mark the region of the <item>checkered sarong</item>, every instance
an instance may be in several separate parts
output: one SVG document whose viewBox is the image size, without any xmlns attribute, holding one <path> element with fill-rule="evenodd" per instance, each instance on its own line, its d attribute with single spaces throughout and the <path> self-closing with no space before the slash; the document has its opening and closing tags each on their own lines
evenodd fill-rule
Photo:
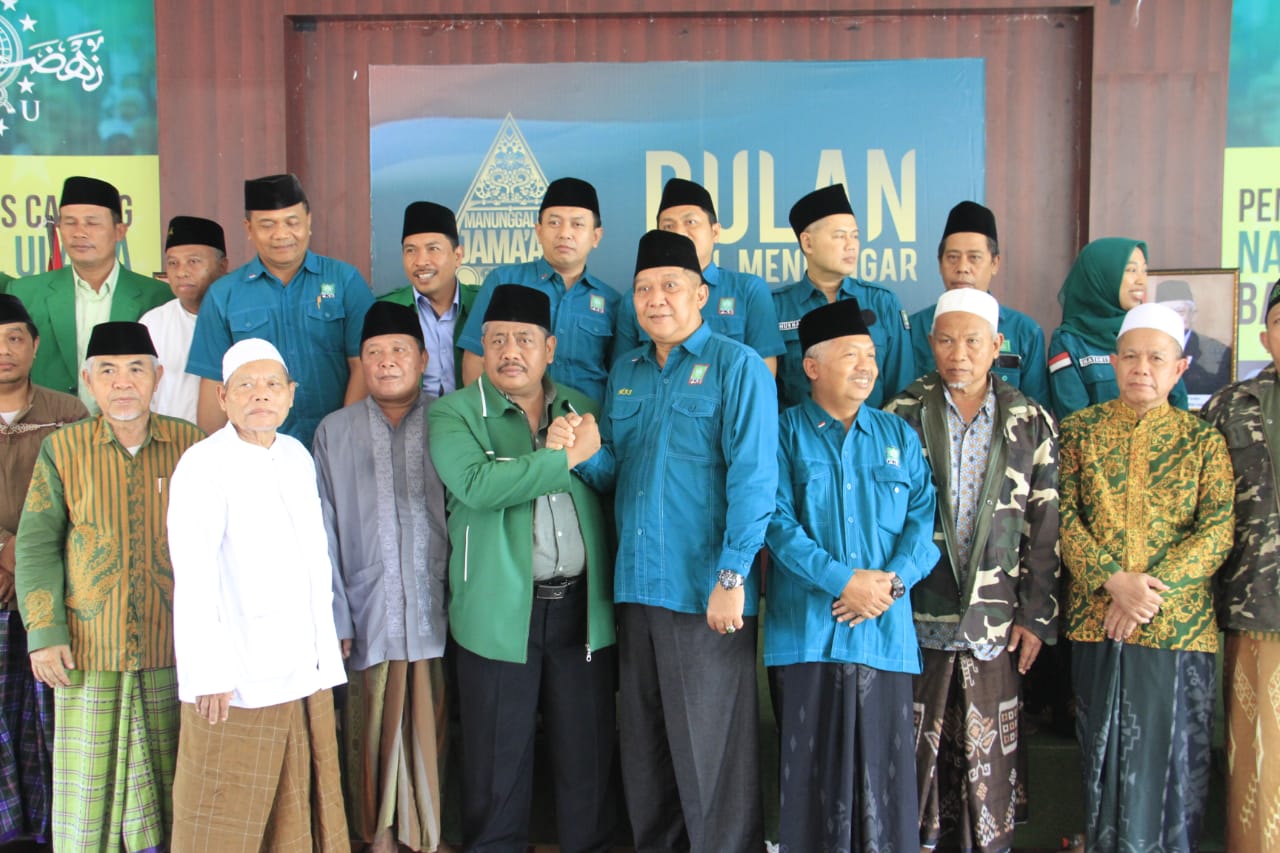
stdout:
<svg viewBox="0 0 1280 853">
<path fill-rule="evenodd" d="M 324 689 L 306 698 L 258 709 L 230 708 L 228 720 L 214 725 L 197 715 L 194 704 L 183 703 L 177 775 L 174 786 L 175 830 L 172 849 L 176 853 L 228 853 L 267 850 L 278 853 L 347 853 L 350 849 L 342 797 L 332 690 Z"/>
<path fill-rule="evenodd" d="M 18 837 L 31 837 L 43 843 L 49 839 L 52 786 L 53 690 L 34 679 L 30 667 L 25 634 L 18 612 L 0 610 L 0 844 Z"/>
<path fill-rule="evenodd" d="M 172 821 L 171 792 L 178 739 L 177 671 L 172 667 L 130 672 L 68 670 L 71 686 L 55 689 L 55 728 L 53 766 L 53 844 L 57 851 L 100 851 L 107 853 L 159 850 L 168 840 Z"/>
</svg>

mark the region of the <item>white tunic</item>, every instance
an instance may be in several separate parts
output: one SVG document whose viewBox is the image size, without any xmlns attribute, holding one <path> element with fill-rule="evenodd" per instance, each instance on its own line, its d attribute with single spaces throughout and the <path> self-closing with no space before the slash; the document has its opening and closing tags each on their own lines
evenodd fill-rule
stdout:
<svg viewBox="0 0 1280 853">
<path fill-rule="evenodd" d="M 233 691 L 232 706 L 246 708 L 266 707 L 298 699 L 346 680 L 332 610 L 332 573 L 313 460 L 298 440 L 279 433 L 270 449 L 247 443 L 229 424 L 185 452 L 172 476 L 168 515 L 168 536 L 174 574 L 174 624 L 180 700 L 193 703 L 198 696 Z"/>
<path fill-rule="evenodd" d="M 196 419 L 200 377 L 185 372 L 189 352 L 195 329 L 196 315 L 186 311 L 176 298 L 143 314 L 140 320 L 148 329 L 158 353 L 164 373 L 152 399 L 151 409 L 158 413 L 184 419 L 194 423 Z"/>
</svg>

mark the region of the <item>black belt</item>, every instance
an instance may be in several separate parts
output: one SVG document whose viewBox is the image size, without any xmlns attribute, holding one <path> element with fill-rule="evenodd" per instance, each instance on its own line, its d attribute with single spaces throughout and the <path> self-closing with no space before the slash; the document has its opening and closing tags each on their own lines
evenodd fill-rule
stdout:
<svg viewBox="0 0 1280 853">
<path fill-rule="evenodd" d="M 534 583 L 534 591 L 535 599 L 550 600 L 564 599 L 571 589 L 581 580 L 581 576 L 566 578 L 559 578 L 548 581 Z"/>
</svg>

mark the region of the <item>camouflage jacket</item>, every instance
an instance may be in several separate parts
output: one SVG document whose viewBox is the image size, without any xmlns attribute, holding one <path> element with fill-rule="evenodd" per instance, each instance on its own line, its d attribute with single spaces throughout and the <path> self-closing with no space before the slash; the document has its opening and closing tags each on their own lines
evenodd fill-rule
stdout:
<svg viewBox="0 0 1280 853">
<path fill-rule="evenodd" d="M 978 518 L 965 588 L 961 591 L 954 565 L 954 514 L 950 497 L 950 442 L 947 428 L 945 391 L 936 370 L 917 380 L 884 407 L 908 421 L 920 437 L 933 471 L 938 498 L 934 540 L 942 555 L 935 569 L 911 590 L 915 620 L 959 622 L 957 638 L 974 644 L 1006 643 L 1013 624 L 1027 628 L 1043 641 L 1054 642 L 1057 637 L 1059 560 L 1058 547 L 1058 475 L 1056 427 L 1050 412 L 998 377 L 994 378 L 997 412 L 980 504 L 990 509 Z"/>
<path fill-rule="evenodd" d="M 1203 417 L 1222 432 L 1232 461 L 1235 483 L 1235 514 L 1234 541 L 1229 555 L 1215 578 L 1215 605 L 1219 626 L 1227 631 L 1280 631 L 1280 504 L 1277 499 L 1277 479 L 1267 442 L 1280 440 L 1280 430 L 1265 427 L 1261 401 L 1263 393 L 1280 393 L 1276 368 L 1270 365 L 1253 378 L 1227 386 L 1212 397 L 1201 412 Z"/>
</svg>

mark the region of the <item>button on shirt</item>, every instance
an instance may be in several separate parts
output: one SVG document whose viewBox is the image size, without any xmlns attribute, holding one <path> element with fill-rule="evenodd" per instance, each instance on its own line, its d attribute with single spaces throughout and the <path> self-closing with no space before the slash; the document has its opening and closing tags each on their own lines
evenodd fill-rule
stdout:
<svg viewBox="0 0 1280 853">
<path fill-rule="evenodd" d="M 595 401 L 602 401 L 608 375 L 609 355 L 621 297 L 614 289 L 586 272 L 571 288 L 566 288 L 563 279 L 544 258 L 523 264 L 499 267 L 489 273 L 472 307 L 458 345 L 473 354 L 483 355 L 482 331 L 483 319 L 494 289 L 501 284 L 520 284 L 546 293 L 551 303 L 552 333 L 557 339 L 556 359 L 547 368 L 552 380 L 580 391 Z"/>
<path fill-rule="evenodd" d="M 415 302 L 428 356 L 428 362 L 422 383 L 422 390 L 432 397 L 438 397 L 456 390 L 455 373 L 454 331 L 459 309 L 459 288 L 455 286 L 453 302 L 443 315 L 437 315 L 429 300 L 423 295 L 415 293 Z"/>
<path fill-rule="evenodd" d="M 940 552 L 932 541 L 936 494 L 918 437 L 902 419 L 862 405 L 848 430 L 811 400 L 782 413 L 779 429 L 777 508 L 768 527 L 768 545 L 775 561 L 770 575 L 764 634 L 767 666 L 809 662 L 859 663 L 887 671 L 920 673 L 921 665 L 909 598 L 898 599 L 882 616 L 851 627 L 836 622 L 830 608 L 857 569 L 872 569 L 896 573 L 908 589 L 925 577 L 936 563 Z"/>
<path fill-rule="evenodd" d="M 316 426 L 325 415 L 342 407 L 351 373 L 347 359 L 359 356 L 364 316 L 375 299 L 360 273 L 352 265 L 308 251 L 301 266 L 287 286 L 266 270 L 258 257 L 215 282 L 206 294 L 199 313 L 186 371 L 222 383 L 222 357 L 234 342 L 250 338 L 265 338 L 279 349 L 293 379 L 298 382 L 294 406 L 280 430 L 310 447 Z"/>
<path fill-rule="evenodd" d="M 616 485 L 615 508 L 619 541 L 615 572 L 615 600 L 662 607 L 679 612 L 703 613 L 719 571 L 726 569 L 748 576 L 744 613 L 757 613 L 758 579 L 750 570 L 774 507 L 777 470 L 776 398 L 773 378 L 755 350 L 716 334 L 703 324 L 685 341 L 671 350 L 664 366 L 658 366 L 653 345 L 617 363 L 611 372 L 601 423 L 602 450 L 574 470 L 600 492 Z"/>
<path fill-rule="evenodd" d="M 946 419 L 949 441 L 949 494 L 955 526 L 955 550 L 957 581 L 960 589 L 965 589 L 972 553 L 973 537 L 982 508 L 981 501 L 992 438 L 996 405 L 994 388 L 988 379 L 988 394 L 972 421 L 967 423 L 955 405 L 950 389 L 943 389 L 947 400 Z M 958 624 L 938 621 L 921 621 L 917 626 L 922 647 L 952 651 L 971 651 L 978 660 L 994 660 L 1003 648 L 1001 643 L 976 645 L 955 638 Z"/>
<path fill-rule="evenodd" d="M 73 271 L 76 337 L 76 367 L 83 365 L 86 358 L 88 341 L 94 326 L 110 320 L 113 295 L 119 276 L 120 266 L 117 260 L 100 288 L 95 290 L 88 282 L 81 278 L 73 266 Z M 96 402 L 87 386 L 82 381 L 77 392 L 81 400 L 93 415 L 99 411 Z"/>
<path fill-rule="evenodd" d="M 897 296 L 886 288 L 847 277 L 841 282 L 837 299 L 857 298 L 862 309 L 872 311 L 877 318 L 868 331 L 876 347 L 876 361 L 879 371 L 877 382 L 865 404 L 877 409 L 917 377 L 908 333 L 904 326 L 905 315 Z M 809 311 L 827 304 L 827 297 L 806 277 L 773 293 L 774 306 L 786 350 L 778 366 L 779 402 L 783 408 L 802 403 L 809 395 L 810 383 L 803 369 L 803 358 L 798 331 L 799 321 Z"/>
</svg>

